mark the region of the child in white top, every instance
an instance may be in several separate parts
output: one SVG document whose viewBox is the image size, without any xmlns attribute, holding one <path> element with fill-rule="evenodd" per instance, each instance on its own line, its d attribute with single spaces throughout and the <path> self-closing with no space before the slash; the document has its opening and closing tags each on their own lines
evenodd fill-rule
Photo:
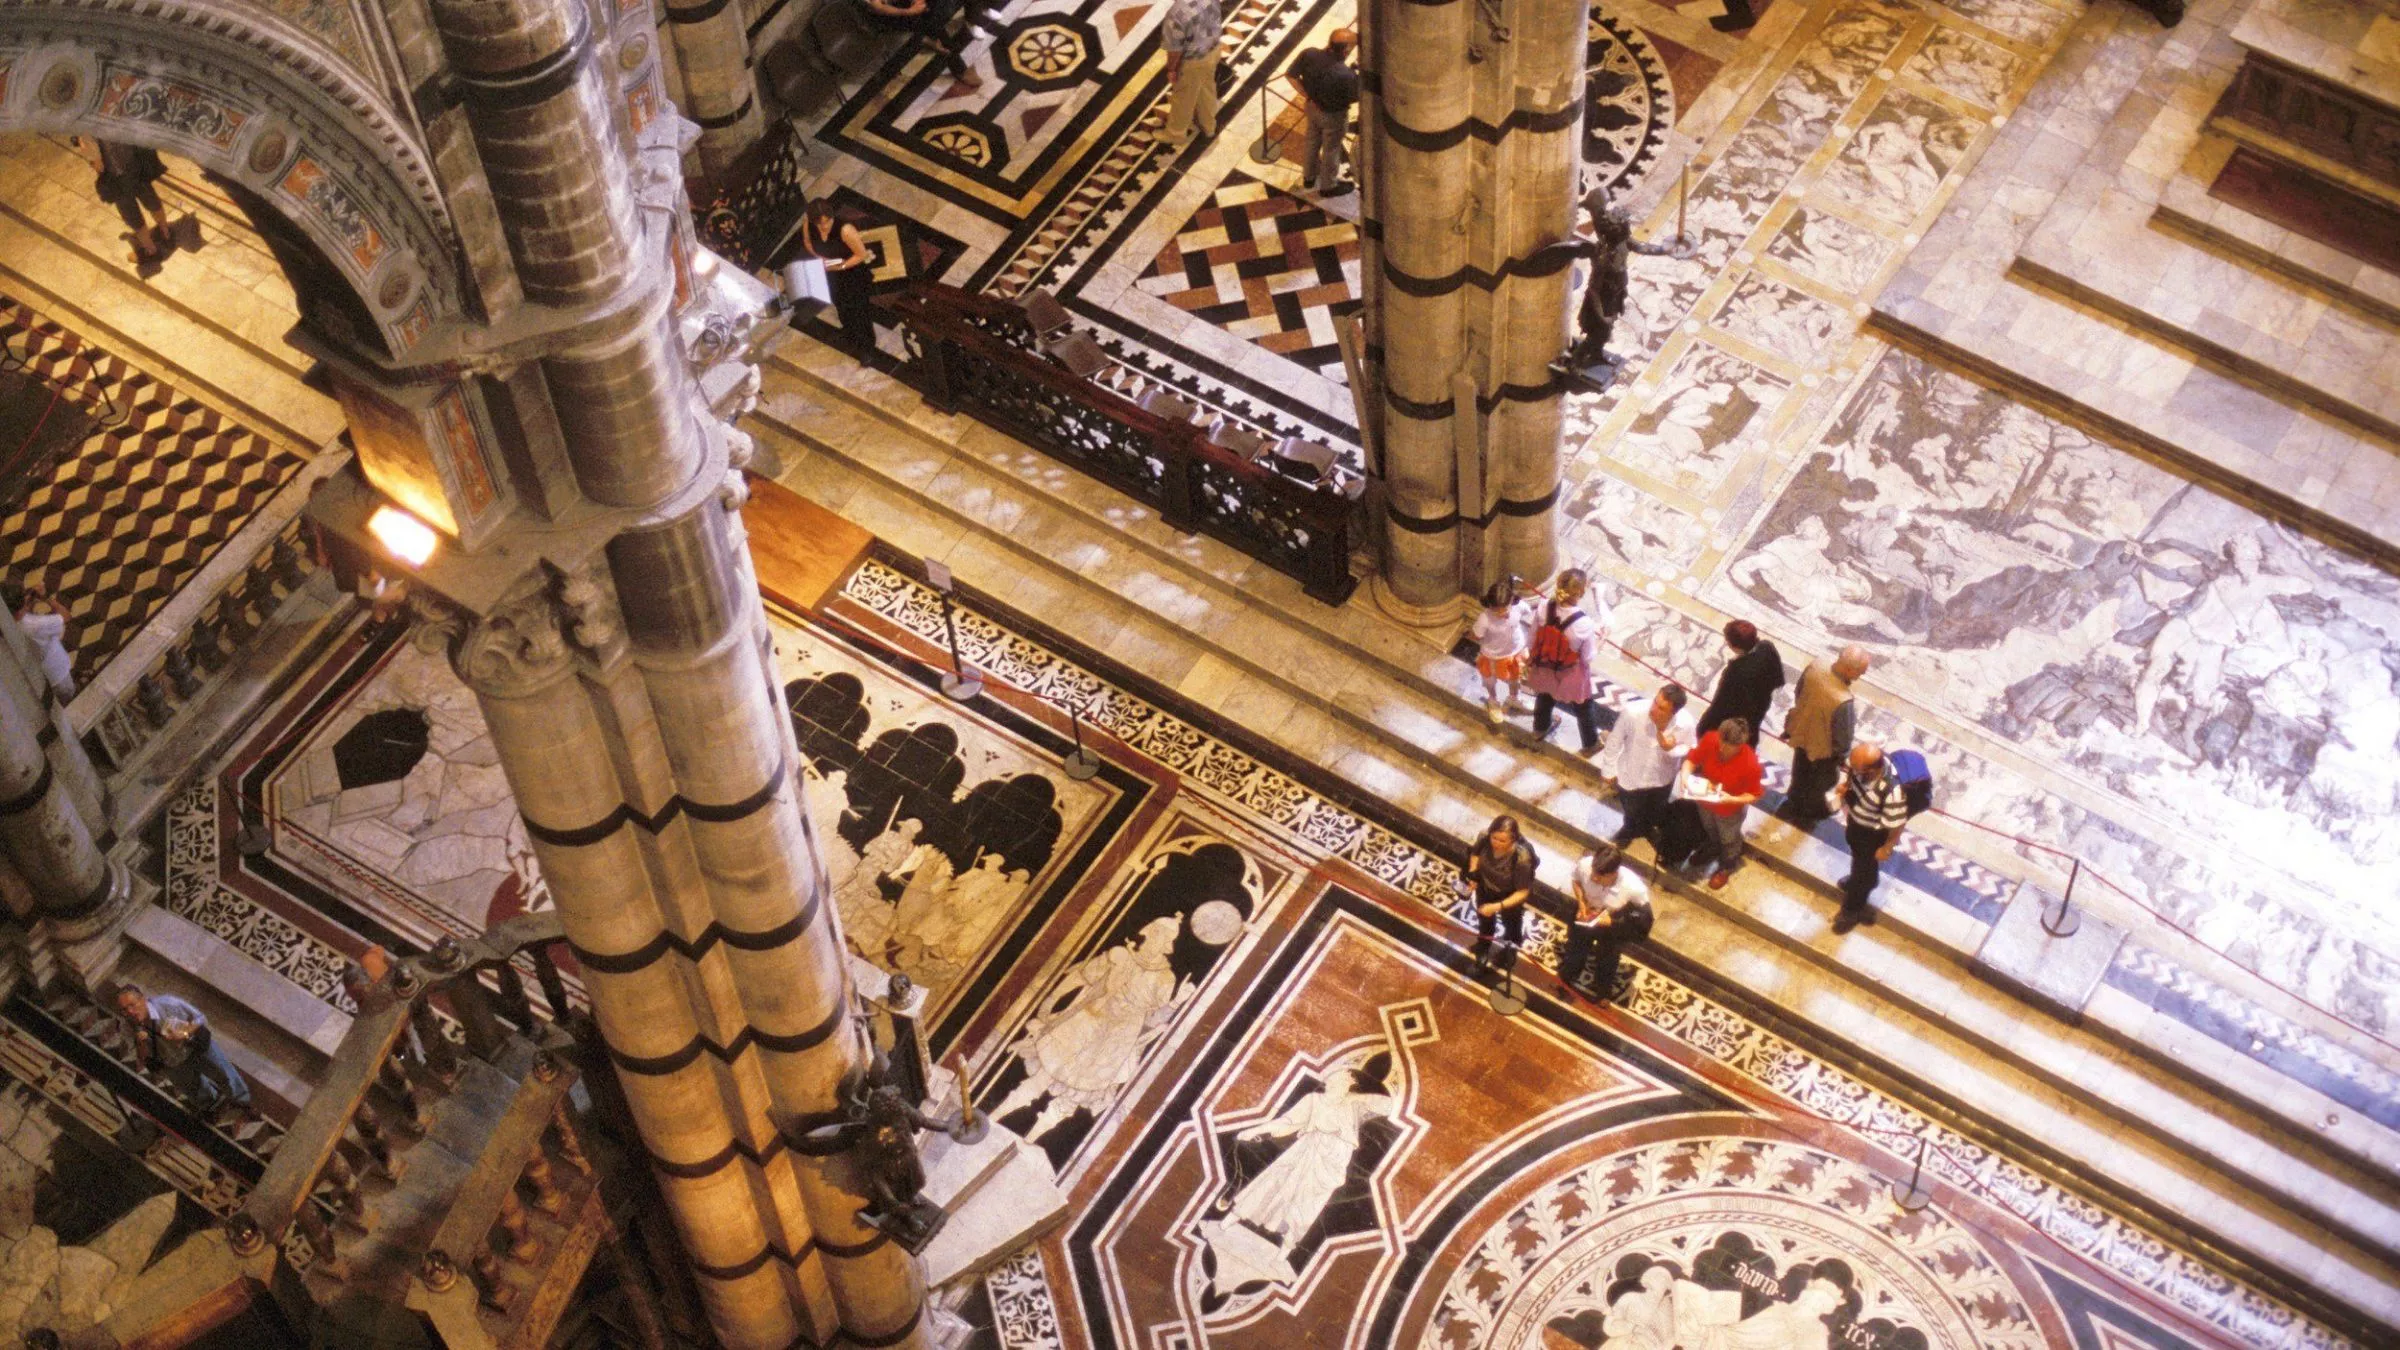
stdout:
<svg viewBox="0 0 2400 1350">
<path fill-rule="evenodd" d="M 1502 723 L 1521 693 L 1532 635 L 1537 619 L 1538 596 L 1526 594 L 1516 577 L 1494 583 L 1483 598 L 1484 606 L 1472 625 L 1471 635 L 1479 647 L 1476 666 L 1484 685 L 1487 720 L 1496 725 Z"/>
</svg>

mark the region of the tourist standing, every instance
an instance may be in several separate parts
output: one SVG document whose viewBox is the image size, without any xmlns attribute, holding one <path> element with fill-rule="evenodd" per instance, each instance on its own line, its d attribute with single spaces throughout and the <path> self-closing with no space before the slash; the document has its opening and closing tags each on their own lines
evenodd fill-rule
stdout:
<svg viewBox="0 0 2400 1350">
<path fill-rule="evenodd" d="M 1593 669 L 1598 659 L 1598 624 L 1580 608 L 1588 587 L 1586 574 L 1578 568 L 1560 572 L 1551 600 L 1545 606 L 1530 646 L 1527 685 L 1535 694 L 1534 731 L 1537 738 L 1547 740 L 1556 708 L 1563 706 L 1575 717 L 1581 733 L 1583 755 L 1595 755 L 1600 747 L 1598 719 L 1593 705 L 1594 681 Z"/>
<path fill-rule="evenodd" d="M 1178 153 L 1192 144 L 1196 120 L 1200 139 L 1213 138 L 1217 132 L 1219 111 L 1216 74 L 1223 35 L 1223 13 L 1220 0 L 1175 0 L 1163 20 L 1161 37 L 1171 89 L 1169 115 L 1162 137 Z"/>
<path fill-rule="evenodd" d="M 1880 880 L 1880 864 L 1890 858 L 1909 817 L 1905 788 L 1877 745 L 1862 741 L 1851 749 L 1840 795 L 1846 814 L 1844 838 L 1851 855 L 1851 866 L 1843 885 L 1843 904 L 1832 927 L 1837 936 L 1861 924 L 1876 922 L 1870 898 Z"/>
<path fill-rule="evenodd" d="M 94 139 L 87 157 L 96 169 L 95 190 L 99 197 L 116 210 L 127 227 L 134 260 L 143 276 L 151 275 L 174 246 L 170 233 L 170 221 L 155 183 L 168 173 L 159 153 L 146 146 Z"/>
<path fill-rule="evenodd" d="M 35 647 L 44 677 L 60 703 L 71 702 L 77 692 L 71 655 L 65 645 L 66 615 L 38 582 L 28 581 L 21 594 L 8 597 L 8 603 L 22 630 Z"/>
<path fill-rule="evenodd" d="M 1522 691 L 1528 652 L 1539 606 L 1538 593 L 1527 593 L 1515 577 L 1496 583 L 1485 593 L 1483 608 L 1472 625 L 1471 635 L 1479 647 L 1475 665 L 1483 683 L 1487 719 L 1495 725 L 1502 723 Z"/>
<path fill-rule="evenodd" d="M 1513 817 L 1504 815 L 1495 818 L 1473 847 L 1466 870 L 1478 916 L 1475 959 L 1482 962 L 1496 929 L 1514 949 L 1523 943 L 1524 908 L 1534 884 L 1537 858 Z"/>
<path fill-rule="evenodd" d="M 1355 189 L 1355 184 L 1342 177 L 1347 161 L 1346 144 L 1350 114 L 1359 94 L 1359 75 L 1348 63 L 1359 38 L 1354 29 L 1340 28 L 1331 33 L 1325 47 L 1308 51 L 1295 60 L 1287 77 L 1300 94 L 1307 125 L 1300 167 L 1311 188 L 1321 196 L 1341 196 Z"/>
<path fill-rule="evenodd" d="M 1630 975 L 1621 971 L 1622 947 L 1647 936 L 1654 920 L 1646 884 L 1629 868 L 1623 866 L 1621 852 L 1614 844 L 1602 843 L 1577 864 L 1571 884 L 1578 910 L 1568 926 L 1566 947 L 1559 966 L 1559 979 L 1571 992 L 1589 992 L 1611 1001 L 1622 997 L 1631 984 Z"/>
<path fill-rule="evenodd" d="M 1699 806 L 1708 835 L 1704 848 L 1713 865 L 1708 884 L 1711 889 L 1723 889 L 1742 859 L 1744 849 L 1743 822 L 1748 806 L 1763 794 L 1763 768 L 1750 742 L 1750 726 L 1739 718 L 1729 719 L 1702 737 L 1686 760 L 1685 794 Z"/>
<path fill-rule="evenodd" d="M 843 342 L 855 358 L 865 360 L 875 349 L 872 296 L 872 257 L 856 224 L 837 219 L 830 199 L 822 197 L 811 200 L 805 209 L 799 240 L 802 256 L 823 261 Z"/>
<path fill-rule="evenodd" d="M 1775 695 L 1788 679 L 1777 647 L 1762 637 L 1751 621 L 1736 619 L 1725 624 L 1722 635 L 1732 656 L 1721 673 L 1714 696 L 1697 723 L 1697 732 L 1704 734 L 1732 716 L 1741 718 L 1754 728 L 1763 727 Z"/>
<path fill-rule="evenodd" d="M 1784 733 L 1794 755 L 1791 782 L 1778 816 L 1805 831 L 1832 814 L 1829 799 L 1852 743 L 1855 725 L 1854 683 L 1868 671 L 1871 659 L 1861 647 L 1847 646 L 1831 664 L 1812 662 L 1801 675 Z"/>
<path fill-rule="evenodd" d="M 1623 821 L 1611 841 L 1619 849 L 1640 838 L 1650 838 L 1666 810 L 1685 751 L 1685 741 L 1677 725 L 1677 717 L 1688 701 L 1683 688 L 1669 683 L 1657 692 L 1641 719 L 1621 718 L 1611 734 L 1599 768 L 1615 786 Z"/>
</svg>

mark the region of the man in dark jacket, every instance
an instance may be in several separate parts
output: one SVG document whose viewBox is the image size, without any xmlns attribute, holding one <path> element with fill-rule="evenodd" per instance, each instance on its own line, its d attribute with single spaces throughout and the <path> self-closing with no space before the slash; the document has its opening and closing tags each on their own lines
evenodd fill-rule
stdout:
<svg viewBox="0 0 2400 1350">
<path fill-rule="evenodd" d="M 1774 697 L 1787 680 L 1778 650 L 1771 641 L 1764 640 L 1750 621 L 1738 619 L 1727 622 L 1722 633 L 1733 655 L 1722 672 L 1715 694 L 1698 724 L 1698 733 L 1704 735 L 1729 718 L 1739 717 L 1753 727 L 1762 727 Z"/>
</svg>

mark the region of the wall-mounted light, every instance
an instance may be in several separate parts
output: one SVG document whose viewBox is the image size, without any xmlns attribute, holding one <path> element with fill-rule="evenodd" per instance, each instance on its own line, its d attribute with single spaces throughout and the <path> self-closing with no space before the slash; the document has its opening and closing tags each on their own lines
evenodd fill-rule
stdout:
<svg viewBox="0 0 2400 1350">
<path fill-rule="evenodd" d="M 412 568 L 422 567 L 433 555 L 439 543 L 439 536 L 433 528 L 414 516 L 394 506 L 385 505 L 375 508 L 365 527 L 393 557 Z"/>
</svg>

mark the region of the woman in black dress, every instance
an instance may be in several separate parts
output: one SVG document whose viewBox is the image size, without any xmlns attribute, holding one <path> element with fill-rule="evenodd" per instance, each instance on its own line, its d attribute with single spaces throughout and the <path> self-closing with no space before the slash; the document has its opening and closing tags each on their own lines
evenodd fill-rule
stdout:
<svg viewBox="0 0 2400 1350">
<path fill-rule="evenodd" d="M 1512 816 L 1498 816 L 1474 845 L 1466 867 L 1478 916 L 1475 955 L 1479 962 L 1498 928 L 1512 947 L 1522 945 L 1524 933 L 1524 909 L 1535 881 L 1536 855 Z"/>
<path fill-rule="evenodd" d="M 802 256 L 823 260 L 844 345 L 853 355 L 863 361 L 875 348 L 871 298 L 873 258 L 855 224 L 837 219 L 830 199 L 816 198 L 807 205 L 799 238 Z"/>
</svg>

